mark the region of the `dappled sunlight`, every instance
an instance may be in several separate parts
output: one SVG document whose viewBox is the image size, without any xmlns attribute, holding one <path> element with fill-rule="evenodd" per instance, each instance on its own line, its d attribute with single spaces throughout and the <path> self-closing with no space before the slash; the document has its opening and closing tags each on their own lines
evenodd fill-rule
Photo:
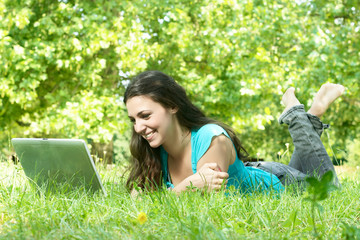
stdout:
<svg viewBox="0 0 360 240">
<path fill-rule="evenodd" d="M 353 166 L 342 165 L 340 166 L 335 166 L 335 170 L 340 180 L 341 179 L 355 179 L 353 180 L 359 179 L 360 175 L 360 166 L 355 167 Z"/>
<path fill-rule="evenodd" d="M 352 234 L 360 234 L 359 226 L 360 132 L 360 90 L 359 79 L 360 27 L 359 23 L 360 9 L 358 1 L 266 0 L 252 0 L 164 1 L 152 0 L 140 1 L 0 0 L 0 239 L 221 239 L 307 239 L 315 237 L 310 232 L 315 225 L 323 239 L 351 239 Z M 137 197 L 132 198 L 125 185 L 129 172 L 127 168 L 131 158 L 129 146 L 133 125 L 129 119 L 123 95 L 132 78 L 144 70 L 159 70 L 173 77 L 186 91 L 190 100 L 208 116 L 233 127 L 251 159 L 289 163 L 294 145 L 285 127 L 278 124 L 277 119 L 285 108 L 280 103 L 283 92 L 290 87 L 296 88 L 296 95 L 307 112 L 319 87 L 325 83 L 337 83 L 346 86 L 346 93 L 333 103 L 321 120 L 331 126 L 321 138 L 331 159 L 342 166 L 334 166 L 342 186 L 321 203 L 322 209 L 315 218 L 311 218 L 309 205 L 303 201 L 304 195 L 292 192 L 287 188 L 282 196 L 275 199 L 263 194 L 245 195 L 240 194 L 228 195 L 221 190 L 217 193 L 187 192 L 177 195 L 164 189 L 152 192 L 139 193 Z M 87 143 L 108 195 L 94 194 L 79 190 L 69 194 L 59 193 L 48 196 L 32 186 L 24 173 L 21 164 L 17 164 L 11 138 L 50 138 L 83 139 Z"/>
</svg>

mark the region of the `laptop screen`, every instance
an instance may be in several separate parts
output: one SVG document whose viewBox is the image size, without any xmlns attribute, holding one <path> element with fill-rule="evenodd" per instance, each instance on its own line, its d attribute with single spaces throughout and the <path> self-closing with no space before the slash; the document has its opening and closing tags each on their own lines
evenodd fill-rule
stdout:
<svg viewBox="0 0 360 240">
<path fill-rule="evenodd" d="M 26 175 L 33 182 L 40 186 L 55 188 L 58 186 L 64 186 L 70 189 L 75 188 L 84 187 L 88 190 L 93 191 L 101 190 L 106 195 L 105 190 L 101 182 L 101 180 L 86 144 L 84 140 L 70 139 L 47 139 L 25 138 L 13 138 L 12 141 L 13 146 Z"/>
</svg>

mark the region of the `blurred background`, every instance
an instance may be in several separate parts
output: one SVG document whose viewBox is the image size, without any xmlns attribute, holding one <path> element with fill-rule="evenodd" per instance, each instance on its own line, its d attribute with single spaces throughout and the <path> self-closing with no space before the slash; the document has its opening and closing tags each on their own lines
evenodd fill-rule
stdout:
<svg viewBox="0 0 360 240">
<path fill-rule="evenodd" d="M 360 88 L 360 2 L 356 0 L 281 0 L 145 0 L 128 1 L 82 0 L 0 0 L 0 161 L 10 161 L 14 153 L 10 141 L 14 137 L 79 138 L 87 141 L 96 161 L 126 165 L 129 158 L 128 146 L 131 126 L 122 99 L 125 88 L 133 76 L 145 70 L 160 70 L 171 76 L 185 87 L 192 101 L 209 116 L 229 124 L 237 131 L 245 147 L 254 158 L 288 163 L 292 149 L 291 139 L 285 126 L 281 126 L 276 122 L 283 108 L 280 103 L 282 92 L 291 86 L 297 87 L 297 97 L 308 109 L 316 92 L 323 83 L 330 82 L 344 84 L 347 88 L 346 94 L 334 103 L 322 119 L 332 127 L 321 138 L 335 164 L 360 165 Z"/>
</svg>

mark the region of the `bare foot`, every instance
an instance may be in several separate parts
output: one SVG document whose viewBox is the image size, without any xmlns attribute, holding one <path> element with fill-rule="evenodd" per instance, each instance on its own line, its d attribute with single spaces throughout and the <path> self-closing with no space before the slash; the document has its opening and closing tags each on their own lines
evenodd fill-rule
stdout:
<svg viewBox="0 0 360 240">
<path fill-rule="evenodd" d="M 287 89 L 282 98 L 282 103 L 285 107 L 284 111 L 282 112 L 284 113 L 289 109 L 294 106 L 296 105 L 300 105 L 301 104 L 297 98 L 296 99 L 295 92 L 295 88 L 293 87 L 291 87 Z"/>
<path fill-rule="evenodd" d="M 321 86 L 320 90 L 316 93 L 314 100 L 311 107 L 308 112 L 309 113 L 316 116 L 320 118 L 326 111 L 332 102 L 342 95 L 345 89 L 345 87 L 339 84 L 326 83 Z"/>
</svg>

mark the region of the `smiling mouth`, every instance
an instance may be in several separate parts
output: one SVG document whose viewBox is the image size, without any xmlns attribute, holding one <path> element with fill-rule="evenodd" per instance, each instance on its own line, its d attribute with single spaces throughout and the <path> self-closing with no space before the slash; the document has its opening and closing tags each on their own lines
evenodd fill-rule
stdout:
<svg viewBox="0 0 360 240">
<path fill-rule="evenodd" d="M 145 139 L 150 139 L 154 134 L 154 132 L 151 132 L 151 133 L 144 135 L 143 135 Z"/>
</svg>

